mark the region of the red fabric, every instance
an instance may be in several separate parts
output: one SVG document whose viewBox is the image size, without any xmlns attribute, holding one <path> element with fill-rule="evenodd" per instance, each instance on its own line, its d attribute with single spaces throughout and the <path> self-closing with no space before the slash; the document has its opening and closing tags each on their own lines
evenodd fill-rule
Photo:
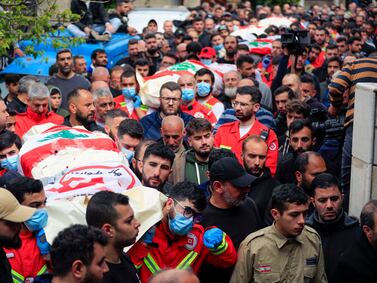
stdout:
<svg viewBox="0 0 377 283">
<path fill-rule="evenodd" d="M 256 120 L 253 125 L 247 134 L 245 134 L 241 139 L 239 130 L 240 122 L 238 121 L 233 122 L 225 124 L 220 126 L 215 136 L 215 147 L 225 148 L 229 149 L 236 154 L 237 158 L 242 165 L 243 163 L 241 155 L 242 153 L 242 143 L 248 136 L 253 135 L 260 135 L 263 130 L 268 130 L 268 127 L 267 127 Z M 274 131 L 270 129 L 269 134 L 267 138 L 267 142 L 268 148 L 266 162 L 265 166 L 269 168 L 273 176 L 276 171 L 278 156 L 278 141 L 276 135 Z"/>
<path fill-rule="evenodd" d="M 213 106 L 218 103 L 222 103 L 215 97 L 211 97 L 211 98 L 206 101 L 207 102 L 202 103 L 202 105 L 209 109 L 212 109 Z"/>
<path fill-rule="evenodd" d="M 7 171 L 5 168 L 0 168 L 0 176 L 3 176 Z"/>
<path fill-rule="evenodd" d="M 22 243 L 21 249 L 9 249 L 3 248 L 6 254 L 13 270 L 22 275 L 26 279 L 32 277 L 32 278 L 36 277 L 38 273 L 46 263 L 46 262 L 43 258 L 37 245 L 37 241 L 31 231 L 25 230 L 20 231 L 20 236 Z"/>
<path fill-rule="evenodd" d="M 120 95 L 114 98 L 115 105 L 115 108 L 120 109 L 124 111 L 128 114 L 131 119 L 135 119 L 135 120 L 139 121 L 139 118 L 135 110 L 130 114 L 127 108 L 126 103 L 124 99 L 123 95 Z"/>
<path fill-rule="evenodd" d="M 224 252 L 218 255 L 213 254 L 209 249 L 205 247 L 203 243 L 204 229 L 201 225 L 194 224 L 193 229 L 189 232 L 187 236 L 182 236 L 178 238 L 174 238 L 165 223 L 161 222 L 157 225 L 153 240 L 153 244 L 145 246 L 140 242 L 137 243 L 127 252 L 136 267 L 139 268 L 139 276 L 142 283 L 146 282 L 151 275 L 151 273 L 143 261 L 147 254 L 150 254 L 161 269 L 166 268 L 176 268 L 187 255 L 192 251 L 197 252 L 198 255 L 191 265 L 193 272 L 197 274 L 205 261 L 219 268 L 224 268 L 233 266 L 236 263 L 237 257 L 236 251 L 229 237 L 226 235 L 226 240 L 229 246 L 224 251 Z"/>
<path fill-rule="evenodd" d="M 188 106 L 182 104 L 181 106 L 181 110 L 185 113 L 191 115 L 196 118 L 204 118 L 208 120 L 212 125 L 216 124 L 217 120 L 216 117 L 212 111 L 198 102 L 199 101 L 194 100 L 194 102 L 190 107 L 186 107 Z"/>
<path fill-rule="evenodd" d="M 29 108 L 26 109 L 28 110 L 24 113 L 20 113 L 16 115 L 16 133 L 21 139 L 25 133 L 31 128 L 36 125 L 40 125 L 48 123 L 53 123 L 59 125 L 63 123 L 64 122 L 64 118 L 62 116 L 58 115 L 51 111 L 44 114 L 38 114 L 34 112 Z"/>
</svg>

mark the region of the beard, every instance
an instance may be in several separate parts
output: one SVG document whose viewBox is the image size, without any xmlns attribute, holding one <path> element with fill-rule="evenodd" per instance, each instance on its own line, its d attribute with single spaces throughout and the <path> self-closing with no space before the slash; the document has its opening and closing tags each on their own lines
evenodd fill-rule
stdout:
<svg viewBox="0 0 377 283">
<path fill-rule="evenodd" d="M 232 98 L 236 97 L 237 91 L 237 87 L 227 88 L 228 87 L 224 88 L 224 95 L 232 99 Z"/>
<path fill-rule="evenodd" d="M 65 76 L 67 76 L 71 73 L 72 69 L 72 65 L 68 65 L 70 66 L 60 66 L 59 69 L 61 73 Z"/>
<path fill-rule="evenodd" d="M 16 236 L 12 238 L 1 236 L 0 237 L 0 247 L 3 247 L 13 249 L 18 249 L 20 248 L 22 244 L 21 240 L 19 236 L 19 234 L 18 232 Z"/>
<path fill-rule="evenodd" d="M 94 274 L 89 271 L 89 266 L 87 266 L 87 270 L 88 270 L 82 282 L 83 283 L 101 283 L 103 278 L 99 278 L 94 275 Z"/>
<path fill-rule="evenodd" d="M 227 191 L 224 191 L 224 195 L 223 193 L 222 197 L 225 203 L 227 203 L 229 206 L 234 207 L 240 206 L 244 201 L 246 197 L 246 193 L 242 199 L 241 197 L 237 198 L 232 197 Z"/>
<path fill-rule="evenodd" d="M 154 48 L 149 48 L 148 51 L 149 54 L 154 54 L 158 51 L 158 47 L 152 47 Z"/>
<path fill-rule="evenodd" d="M 76 114 L 76 120 L 86 127 L 89 123 L 94 121 L 94 115 L 92 113 L 86 116 L 83 115 L 81 111 L 78 111 Z"/>
<path fill-rule="evenodd" d="M 238 120 L 242 121 L 246 121 L 250 120 L 253 115 L 251 114 L 238 114 L 238 116 L 236 111 L 236 115 L 235 115 Z"/>
<path fill-rule="evenodd" d="M 226 54 L 227 56 L 232 58 L 233 57 L 235 56 L 236 52 L 236 50 L 232 49 L 228 49 L 227 51 L 226 49 Z"/>
<path fill-rule="evenodd" d="M 209 149 L 205 151 L 203 150 L 196 151 L 195 153 L 199 156 L 204 159 L 207 159 L 209 156 L 211 152 L 212 148 Z"/>
</svg>

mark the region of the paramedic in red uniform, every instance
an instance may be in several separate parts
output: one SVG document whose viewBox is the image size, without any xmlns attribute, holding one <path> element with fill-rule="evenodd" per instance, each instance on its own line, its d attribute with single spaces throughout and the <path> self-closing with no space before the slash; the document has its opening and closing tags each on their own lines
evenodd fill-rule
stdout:
<svg viewBox="0 0 377 283">
<path fill-rule="evenodd" d="M 48 123 L 53 123 L 59 125 L 64 122 L 64 118 L 61 116 L 56 114 L 52 111 L 48 111 L 50 93 L 48 89 L 44 84 L 36 82 L 30 86 L 29 93 L 29 100 L 26 112 L 24 113 L 20 113 L 16 115 L 16 133 L 21 139 L 24 134 L 34 126 L 43 124 Z"/>
<path fill-rule="evenodd" d="M 222 125 L 218 130 L 215 136 L 215 147 L 224 148 L 229 149 L 235 153 L 242 165 L 241 151 L 242 153 L 242 143 L 249 135 L 259 135 L 265 140 L 268 146 L 266 165 L 270 170 L 272 175 L 274 175 L 276 171 L 278 155 L 278 143 L 276 135 L 273 130 L 270 129 L 259 122 L 256 118 L 255 113 L 259 110 L 260 106 L 261 94 L 258 88 L 247 86 L 237 88 L 237 94 L 233 106 L 236 112 L 237 121 Z"/>
<path fill-rule="evenodd" d="M 199 189 L 197 185 L 189 182 L 182 182 L 175 185 L 169 194 L 169 197 L 164 208 L 165 216 L 154 228 L 149 229 L 137 243 L 129 250 L 128 254 L 138 270 L 141 282 L 144 283 L 154 274 L 162 269 L 171 268 L 183 269 L 190 268 L 197 274 L 203 263 L 207 262 L 219 268 L 224 268 L 233 266 L 237 259 L 236 251 L 229 237 L 220 229 L 212 226 L 205 229 L 200 225 L 195 223 L 200 222 L 201 214 L 206 205 L 206 199 L 203 191 Z"/>
</svg>

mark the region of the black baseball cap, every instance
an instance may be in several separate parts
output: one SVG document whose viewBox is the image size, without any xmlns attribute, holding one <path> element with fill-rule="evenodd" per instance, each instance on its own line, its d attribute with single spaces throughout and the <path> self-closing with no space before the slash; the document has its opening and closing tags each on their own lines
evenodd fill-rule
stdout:
<svg viewBox="0 0 377 283">
<path fill-rule="evenodd" d="M 210 169 L 210 180 L 212 181 L 229 182 L 233 185 L 238 188 L 244 188 L 249 187 L 252 183 L 257 177 L 254 176 L 247 173 L 238 160 L 233 157 L 225 157 L 213 163 Z"/>
</svg>

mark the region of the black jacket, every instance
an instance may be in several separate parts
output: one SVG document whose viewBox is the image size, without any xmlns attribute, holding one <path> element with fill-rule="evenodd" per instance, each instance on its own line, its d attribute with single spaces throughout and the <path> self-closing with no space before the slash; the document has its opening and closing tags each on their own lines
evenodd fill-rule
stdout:
<svg viewBox="0 0 377 283">
<path fill-rule="evenodd" d="M 90 2 L 88 10 L 86 3 L 80 0 L 72 0 L 71 5 L 71 9 L 72 13 L 77 14 L 81 17 L 79 21 L 74 23 L 77 26 L 82 30 L 86 27 L 90 26 L 93 24 L 100 24 L 104 25 L 105 23 L 109 22 L 109 19 L 103 3 L 97 2 Z"/>
<path fill-rule="evenodd" d="M 11 272 L 11 267 L 5 253 L 2 248 L 1 246 L 0 248 L 0 282 L 3 283 L 11 283 L 13 282 Z"/>
<path fill-rule="evenodd" d="M 373 283 L 377 282 L 377 251 L 371 245 L 366 237 L 362 231 L 357 240 L 352 246 L 340 259 L 338 267 L 339 281 L 337 282 L 348 283 Z"/>
<path fill-rule="evenodd" d="M 270 170 L 267 168 L 265 168 L 265 172 L 253 182 L 251 186 L 251 190 L 248 194 L 249 197 L 254 200 L 258 208 L 259 215 L 263 217 L 267 212 L 270 209 L 269 204 L 272 194 L 273 189 L 281 183 L 271 176 Z M 271 223 L 263 223 L 263 226 L 267 226 Z"/>
<path fill-rule="evenodd" d="M 339 282 L 338 279 L 338 272 L 337 272 L 340 256 L 345 253 L 350 246 L 355 242 L 360 232 L 359 222 L 356 218 L 349 216 L 344 212 L 342 212 L 339 218 L 335 221 L 331 223 L 325 223 L 319 219 L 317 213 L 312 213 L 307 220 L 306 223 L 317 231 L 321 237 L 322 244 L 324 255 L 326 272 L 329 283 Z"/>
</svg>

